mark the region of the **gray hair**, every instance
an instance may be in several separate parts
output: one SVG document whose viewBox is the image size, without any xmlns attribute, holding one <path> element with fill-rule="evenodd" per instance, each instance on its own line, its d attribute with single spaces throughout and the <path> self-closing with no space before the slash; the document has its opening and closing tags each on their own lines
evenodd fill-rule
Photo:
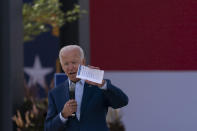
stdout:
<svg viewBox="0 0 197 131">
<path fill-rule="evenodd" d="M 60 62 L 61 64 L 61 57 L 63 52 L 66 51 L 73 50 L 74 49 L 78 49 L 80 53 L 81 60 L 82 60 L 86 57 L 84 57 L 84 52 L 82 48 L 80 46 L 76 45 L 68 45 L 66 46 L 65 46 L 62 48 L 61 49 L 59 52 L 59 56 Z"/>
</svg>

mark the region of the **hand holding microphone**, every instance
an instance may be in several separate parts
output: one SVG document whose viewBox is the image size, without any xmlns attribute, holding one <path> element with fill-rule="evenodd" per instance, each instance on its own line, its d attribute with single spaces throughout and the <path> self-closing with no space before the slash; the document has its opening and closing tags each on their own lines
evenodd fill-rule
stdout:
<svg viewBox="0 0 197 131">
<path fill-rule="evenodd" d="M 67 104 L 65 104 L 63 109 L 62 112 L 63 117 L 66 118 L 70 116 L 75 117 L 76 116 L 77 106 L 77 102 L 75 100 L 75 87 L 76 87 L 75 83 L 71 82 L 70 84 L 69 91 L 69 98 L 70 100 L 65 103 Z"/>
<path fill-rule="evenodd" d="M 72 100 L 67 101 L 63 108 L 62 112 L 61 112 L 63 117 L 66 118 L 70 117 L 68 116 L 73 116 L 74 113 L 74 117 L 75 116 L 74 112 L 75 113 L 77 109 L 77 102 L 76 101 L 72 99 Z"/>
</svg>

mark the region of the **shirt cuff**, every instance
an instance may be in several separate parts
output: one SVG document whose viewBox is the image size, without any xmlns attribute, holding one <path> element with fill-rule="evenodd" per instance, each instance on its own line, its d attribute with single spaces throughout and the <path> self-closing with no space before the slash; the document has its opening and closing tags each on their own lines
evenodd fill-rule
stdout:
<svg viewBox="0 0 197 131">
<path fill-rule="evenodd" d="M 68 119 L 63 117 L 61 111 L 59 115 L 61 120 L 64 124 L 66 121 L 68 121 L 66 120 Z"/>
<path fill-rule="evenodd" d="M 107 81 L 105 79 L 105 83 L 101 88 L 101 89 L 106 90 L 107 90 Z"/>
</svg>

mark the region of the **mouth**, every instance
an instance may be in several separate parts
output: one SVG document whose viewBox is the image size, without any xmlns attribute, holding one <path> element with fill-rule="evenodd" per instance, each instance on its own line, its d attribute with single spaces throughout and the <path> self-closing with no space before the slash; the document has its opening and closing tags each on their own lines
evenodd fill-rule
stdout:
<svg viewBox="0 0 197 131">
<path fill-rule="evenodd" d="M 72 72 L 68 74 L 72 76 L 77 74 L 75 73 L 77 72 Z"/>
</svg>

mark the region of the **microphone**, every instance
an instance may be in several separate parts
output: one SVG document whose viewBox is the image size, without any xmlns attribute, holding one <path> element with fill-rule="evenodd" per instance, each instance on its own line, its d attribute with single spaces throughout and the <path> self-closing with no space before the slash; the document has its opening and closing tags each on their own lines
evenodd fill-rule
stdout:
<svg viewBox="0 0 197 131">
<path fill-rule="evenodd" d="M 75 90 L 76 84 L 72 82 L 70 83 L 69 92 L 69 99 L 75 99 Z M 72 117 L 75 117 L 76 115 L 75 111 L 72 115 Z"/>
</svg>

